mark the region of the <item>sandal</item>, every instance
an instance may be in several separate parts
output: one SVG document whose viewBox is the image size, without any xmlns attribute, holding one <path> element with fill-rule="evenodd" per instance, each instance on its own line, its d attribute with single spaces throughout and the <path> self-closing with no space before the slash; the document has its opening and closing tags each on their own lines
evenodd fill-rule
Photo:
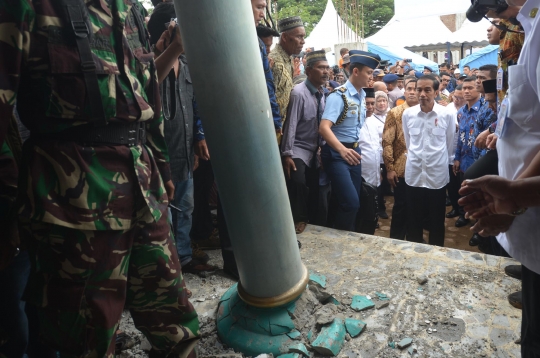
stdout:
<svg viewBox="0 0 540 358">
<path fill-rule="evenodd" d="M 140 341 L 138 337 L 132 337 L 127 334 L 124 332 L 119 332 L 121 333 L 117 333 L 115 343 L 115 354 L 119 354 L 123 351 L 132 348 L 136 345 L 140 343 Z"/>
<path fill-rule="evenodd" d="M 296 234 L 302 234 L 305 229 L 307 225 L 307 223 L 305 222 L 298 222 L 295 226 Z"/>
<path fill-rule="evenodd" d="M 182 272 L 187 273 L 199 274 L 203 272 L 209 272 L 217 270 L 217 267 L 211 265 L 205 264 L 201 262 L 196 259 L 192 259 L 192 260 L 182 267 Z"/>
</svg>

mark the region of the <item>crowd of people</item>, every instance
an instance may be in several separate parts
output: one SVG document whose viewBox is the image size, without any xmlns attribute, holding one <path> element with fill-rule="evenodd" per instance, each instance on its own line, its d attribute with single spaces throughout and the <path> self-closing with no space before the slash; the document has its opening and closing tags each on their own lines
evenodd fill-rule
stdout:
<svg viewBox="0 0 540 358">
<path fill-rule="evenodd" d="M 0 6 L 0 24 L 15 30 L 1 33 L 0 80 L 1 91 L 0 164 L 1 205 L 0 286 L 9 288 L 0 299 L 0 357 L 31 357 L 82 356 L 112 357 L 123 334 L 116 329 L 124 307 L 129 309 L 137 327 L 150 339 L 152 357 L 191 357 L 199 335 L 198 320 L 181 272 L 199 274 L 217 270 L 204 250 L 221 249 L 224 273 L 237 280 L 239 275 L 204 135 L 204 118 L 200 117 L 183 42 L 172 1 L 157 1 L 150 17 L 137 2 L 121 1 L 86 7 L 75 0 L 65 0 L 67 11 L 58 8 L 52 0 L 22 2 L 14 0 Z M 305 24 L 298 15 L 278 20 L 277 29 L 262 25 L 266 9 L 265 0 L 251 0 L 273 124 L 297 235 L 311 224 L 373 235 L 380 218 L 389 219 L 384 197 L 394 196 L 390 234 L 392 238 L 444 247 L 445 218 L 456 218 L 455 227 L 472 226 L 470 244 L 489 254 L 514 257 L 524 265 L 506 267 L 507 274 L 523 280 L 523 290 L 508 297 L 512 304 L 523 309 L 522 357 L 540 357 L 540 314 L 537 303 L 540 292 L 540 252 L 534 239 L 540 214 L 538 188 L 540 136 L 540 76 L 538 72 L 538 0 L 508 0 L 509 8 L 500 13 L 488 13 L 494 24 L 487 29 L 489 42 L 500 46 L 499 63 L 473 68 L 446 63 L 420 70 L 407 58 L 391 64 L 370 51 L 342 48 L 337 66 L 329 67 L 325 49 L 305 48 Z"/>
</svg>

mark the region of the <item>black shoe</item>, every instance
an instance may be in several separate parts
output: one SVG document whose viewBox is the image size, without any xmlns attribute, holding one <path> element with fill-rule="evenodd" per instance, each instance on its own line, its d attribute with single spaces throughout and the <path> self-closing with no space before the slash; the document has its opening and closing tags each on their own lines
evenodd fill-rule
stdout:
<svg viewBox="0 0 540 358">
<path fill-rule="evenodd" d="M 452 204 L 449 198 L 447 196 L 446 201 L 446 205 L 447 207 L 452 205 Z"/>
<path fill-rule="evenodd" d="M 476 232 L 471 238 L 469 241 L 469 245 L 475 247 L 473 246 L 477 246 L 481 243 L 481 239 L 482 239 Z"/>
<path fill-rule="evenodd" d="M 389 217 L 388 214 L 384 211 L 380 211 L 378 214 L 379 218 L 386 219 L 390 218 Z"/>
<path fill-rule="evenodd" d="M 452 218 L 456 217 L 460 215 L 458 211 L 459 210 L 452 209 L 454 210 L 452 210 L 446 214 L 446 218 Z"/>
<path fill-rule="evenodd" d="M 298 240 L 297 239 L 298 248 L 301 249 L 302 245 L 300 241 Z"/>
<path fill-rule="evenodd" d="M 522 278 L 522 265 L 509 265 L 504 268 L 505 273 L 509 276 L 516 279 L 521 280 Z"/>
<path fill-rule="evenodd" d="M 470 220 L 465 218 L 464 216 L 461 216 L 456 220 L 455 225 L 457 227 L 461 227 L 465 226 L 470 223 Z"/>
<path fill-rule="evenodd" d="M 521 309 L 522 309 L 522 291 L 518 291 L 518 292 L 513 293 L 508 296 L 508 300 L 511 305 L 516 308 Z"/>
</svg>

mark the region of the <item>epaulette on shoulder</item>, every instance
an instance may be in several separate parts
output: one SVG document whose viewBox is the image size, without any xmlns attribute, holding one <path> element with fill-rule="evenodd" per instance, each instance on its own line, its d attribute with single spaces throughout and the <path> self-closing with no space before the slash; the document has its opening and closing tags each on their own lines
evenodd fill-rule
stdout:
<svg viewBox="0 0 540 358">
<path fill-rule="evenodd" d="M 346 88 L 343 86 L 339 86 L 341 87 L 338 87 L 332 90 L 330 93 L 334 93 L 334 92 L 338 91 L 342 93 L 345 93 L 346 92 Z"/>
</svg>

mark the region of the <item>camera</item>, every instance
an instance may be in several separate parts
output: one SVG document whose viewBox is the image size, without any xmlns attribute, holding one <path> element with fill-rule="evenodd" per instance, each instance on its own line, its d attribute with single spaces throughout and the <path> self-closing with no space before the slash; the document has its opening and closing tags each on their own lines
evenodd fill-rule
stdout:
<svg viewBox="0 0 540 358">
<path fill-rule="evenodd" d="M 414 61 L 411 59 L 404 59 L 404 61 L 408 63 L 412 63 Z"/>
<path fill-rule="evenodd" d="M 335 75 L 339 74 L 340 70 L 338 66 L 339 65 L 334 65 L 332 68 L 332 70 L 334 74 Z"/>
<path fill-rule="evenodd" d="M 489 10 L 493 10 L 498 14 L 506 10 L 508 6 L 505 0 L 471 0 L 471 5 L 467 11 L 466 14 L 467 19 L 472 22 L 479 22 L 486 15 Z"/>
</svg>

